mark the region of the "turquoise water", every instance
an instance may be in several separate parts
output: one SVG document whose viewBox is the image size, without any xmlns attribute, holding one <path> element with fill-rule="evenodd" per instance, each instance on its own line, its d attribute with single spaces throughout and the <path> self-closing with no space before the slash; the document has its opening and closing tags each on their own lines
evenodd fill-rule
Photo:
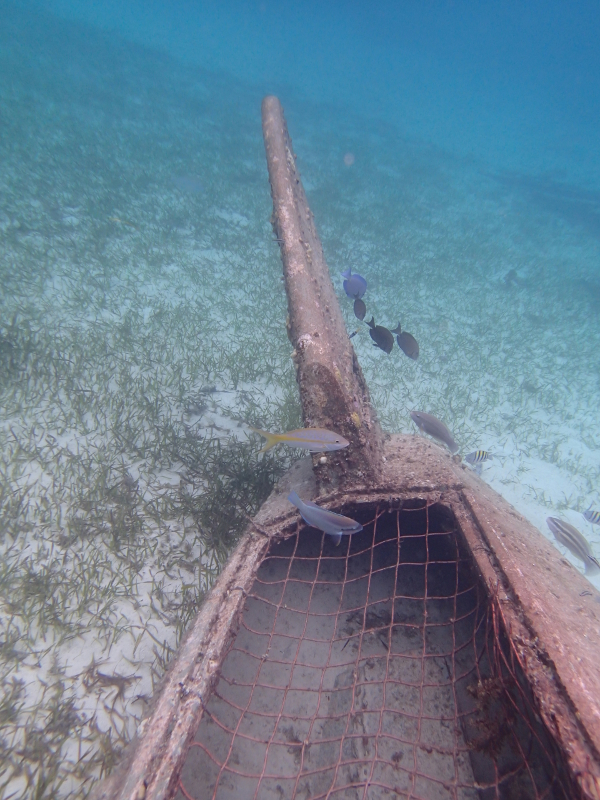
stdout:
<svg viewBox="0 0 600 800">
<path fill-rule="evenodd" d="M 284 106 L 306 189 L 349 329 L 358 327 L 338 274 L 349 266 L 368 278 L 367 313 L 389 328 L 400 322 L 420 341 L 419 361 L 373 349 L 365 325 L 353 340 L 385 430 L 415 432 L 408 413 L 417 408 L 444 419 L 465 453 L 480 447 L 495 453 L 481 475 L 547 535 L 546 515 L 560 516 L 578 527 L 600 557 L 600 537 L 581 514 L 598 497 L 599 459 L 600 147 L 597 136 L 600 14 L 593 3 L 504 3 L 493 11 L 479 3 L 296 3 L 47 3 L 39 6 L 2 4 L 0 32 L 0 442 L 1 448 L 0 797 L 81 797 L 112 765 L 133 733 L 174 649 L 245 521 L 290 462 L 282 451 L 261 459 L 244 423 L 285 431 L 300 424 L 300 411 L 285 326 L 286 305 L 278 250 L 269 223 L 271 203 L 260 124 L 261 97 L 276 92 Z"/>
</svg>

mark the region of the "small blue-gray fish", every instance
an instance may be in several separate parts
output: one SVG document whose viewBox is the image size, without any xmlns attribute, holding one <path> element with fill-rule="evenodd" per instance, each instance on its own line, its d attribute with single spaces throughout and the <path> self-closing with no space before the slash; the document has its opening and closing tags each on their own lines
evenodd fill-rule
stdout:
<svg viewBox="0 0 600 800">
<path fill-rule="evenodd" d="M 466 455 L 465 456 L 465 461 L 473 465 L 479 464 L 486 461 L 490 460 L 493 458 L 492 454 L 486 451 L 482 450 L 477 450 Z"/>
<path fill-rule="evenodd" d="M 365 294 L 367 287 L 367 283 L 363 276 L 356 273 L 352 276 L 351 269 L 349 269 L 340 274 L 344 278 L 343 287 L 347 296 L 352 299 L 360 299 Z"/>
<path fill-rule="evenodd" d="M 371 321 L 367 323 L 370 329 L 369 333 L 373 341 L 375 346 L 381 349 L 388 354 L 390 354 L 393 348 L 394 338 L 389 329 L 375 324 L 374 317 L 372 317 Z"/>
<path fill-rule="evenodd" d="M 360 320 L 363 321 L 366 314 L 366 306 L 363 300 L 357 297 L 354 301 L 354 305 L 353 308 L 355 316 Z"/>
<path fill-rule="evenodd" d="M 548 517 L 546 520 L 548 526 L 557 541 L 568 549 L 573 555 L 585 564 L 585 575 L 594 575 L 600 573 L 600 563 L 593 555 L 589 544 L 583 536 L 575 527 L 564 521 L 554 517 Z"/>
<path fill-rule="evenodd" d="M 395 329 L 391 329 L 392 334 L 397 334 L 397 342 L 400 349 L 410 358 L 417 361 L 419 354 L 419 347 L 418 343 L 412 334 L 401 330 L 401 326 L 399 322 Z"/>
<path fill-rule="evenodd" d="M 305 449 L 314 452 L 328 452 L 338 450 L 349 446 L 349 441 L 336 432 L 320 428 L 306 428 L 294 430 L 284 433 L 273 433 L 248 426 L 256 433 L 266 439 L 266 443 L 260 452 L 265 452 L 280 443 L 284 443 L 291 447 Z"/>
<path fill-rule="evenodd" d="M 416 411 L 412 411 L 411 417 L 417 426 L 424 432 L 446 445 L 454 455 L 458 450 L 459 446 L 455 441 L 446 425 L 442 422 L 432 415 L 424 412 Z"/>
<path fill-rule="evenodd" d="M 340 545 L 342 534 L 347 535 L 356 533 L 362 530 L 363 526 L 355 520 L 320 507 L 311 501 L 303 501 L 294 490 L 288 496 L 288 500 L 297 507 L 302 517 L 307 524 L 320 530 L 331 536 L 334 541 L 335 545 Z"/>
<path fill-rule="evenodd" d="M 600 511 L 592 510 L 591 504 L 590 507 L 583 514 L 584 518 L 589 522 L 593 524 L 600 525 Z"/>
</svg>

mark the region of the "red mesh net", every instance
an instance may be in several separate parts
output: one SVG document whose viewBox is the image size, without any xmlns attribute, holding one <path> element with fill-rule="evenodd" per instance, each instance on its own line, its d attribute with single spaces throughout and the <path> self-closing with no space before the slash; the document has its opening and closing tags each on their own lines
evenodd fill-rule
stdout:
<svg viewBox="0 0 600 800">
<path fill-rule="evenodd" d="M 205 703 L 204 713 L 180 777 L 177 800 L 319 798 L 409 798 L 429 800 L 448 798 L 557 798 L 573 796 L 561 758 L 537 715 L 514 651 L 505 633 L 499 605 L 487 596 L 450 508 L 417 500 L 399 509 L 365 506 L 343 511 L 364 523 L 364 531 L 335 546 L 330 538 L 311 529 L 298 529 L 294 537 L 272 542 L 244 606 L 242 623 L 227 652 L 215 690 Z"/>
</svg>

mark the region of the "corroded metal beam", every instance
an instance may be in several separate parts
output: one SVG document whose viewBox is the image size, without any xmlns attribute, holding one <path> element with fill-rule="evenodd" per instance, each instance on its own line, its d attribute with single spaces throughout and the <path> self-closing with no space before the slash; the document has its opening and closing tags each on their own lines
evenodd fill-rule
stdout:
<svg viewBox="0 0 600 800">
<path fill-rule="evenodd" d="M 476 566 L 502 615 L 508 637 L 536 701 L 539 714 L 567 763 L 582 800 L 600 800 L 600 714 L 596 697 L 600 696 L 600 643 L 597 639 L 599 596 L 588 582 L 542 535 L 495 492 L 436 445 L 419 436 L 393 435 L 385 446 L 385 461 L 378 485 L 367 487 L 356 486 L 347 491 L 335 491 L 318 502 L 334 508 L 379 503 L 395 508 L 420 497 L 428 506 L 440 502 L 452 508 Z M 217 677 L 232 633 L 237 630 L 245 601 L 272 537 L 282 537 L 296 531 L 297 511 L 285 499 L 292 486 L 304 497 L 315 497 L 317 489 L 310 459 L 302 459 L 289 470 L 248 529 L 213 587 L 170 667 L 150 715 L 139 726 L 138 735 L 126 758 L 109 779 L 95 788 L 93 800 L 169 800 L 182 797 L 177 792 L 179 774 Z"/>
<path fill-rule="evenodd" d="M 313 458 L 315 474 L 320 492 L 356 483 L 365 484 L 379 479 L 382 463 L 382 434 L 370 401 L 368 389 L 345 326 L 301 180 L 281 104 L 276 97 L 268 96 L 262 102 L 262 124 L 274 207 L 272 223 L 280 244 L 288 302 L 288 334 L 294 348 L 292 356 L 296 367 L 305 426 L 335 429 L 351 442 L 350 447 L 342 451 Z"/>
<path fill-rule="evenodd" d="M 600 680 L 599 595 L 545 538 L 489 487 L 431 442 L 415 436 L 393 436 L 386 443 L 383 459 L 382 435 L 370 406 L 367 388 L 346 333 L 302 186 L 280 104 L 274 97 L 263 101 L 263 124 L 274 204 L 274 226 L 281 243 L 290 312 L 288 329 L 293 345 L 306 425 L 333 427 L 353 443 L 323 465 L 318 456 L 314 472 L 308 459 L 296 463 L 285 476 L 248 529 L 204 603 L 163 682 L 151 714 L 139 726 L 138 735 L 123 762 L 109 780 L 95 787 L 94 800 L 168 800 L 176 794 L 179 773 L 216 679 L 232 633 L 237 629 L 246 598 L 271 538 L 284 536 L 296 529 L 297 511 L 285 499 L 292 486 L 308 499 L 321 492 L 320 504 L 333 508 L 378 502 L 396 508 L 418 496 L 430 504 L 444 502 L 453 510 L 478 569 L 502 615 L 510 648 L 519 662 L 536 701 L 538 713 L 565 758 L 579 798 L 600 800 Z"/>
</svg>

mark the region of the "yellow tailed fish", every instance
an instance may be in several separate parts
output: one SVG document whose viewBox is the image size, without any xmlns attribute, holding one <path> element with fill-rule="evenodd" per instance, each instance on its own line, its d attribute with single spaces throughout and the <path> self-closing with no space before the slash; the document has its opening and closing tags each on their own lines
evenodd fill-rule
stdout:
<svg viewBox="0 0 600 800">
<path fill-rule="evenodd" d="M 284 433 L 273 433 L 254 428 L 250 426 L 253 431 L 266 439 L 266 443 L 260 452 L 265 452 L 278 444 L 283 443 L 291 447 L 304 449 L 314 452 L 327 452 L 342 449 L 348 446 L 349 442 L 339 434 L 322 428 L 306 428 L 294 430 Z"/>
</svg>

